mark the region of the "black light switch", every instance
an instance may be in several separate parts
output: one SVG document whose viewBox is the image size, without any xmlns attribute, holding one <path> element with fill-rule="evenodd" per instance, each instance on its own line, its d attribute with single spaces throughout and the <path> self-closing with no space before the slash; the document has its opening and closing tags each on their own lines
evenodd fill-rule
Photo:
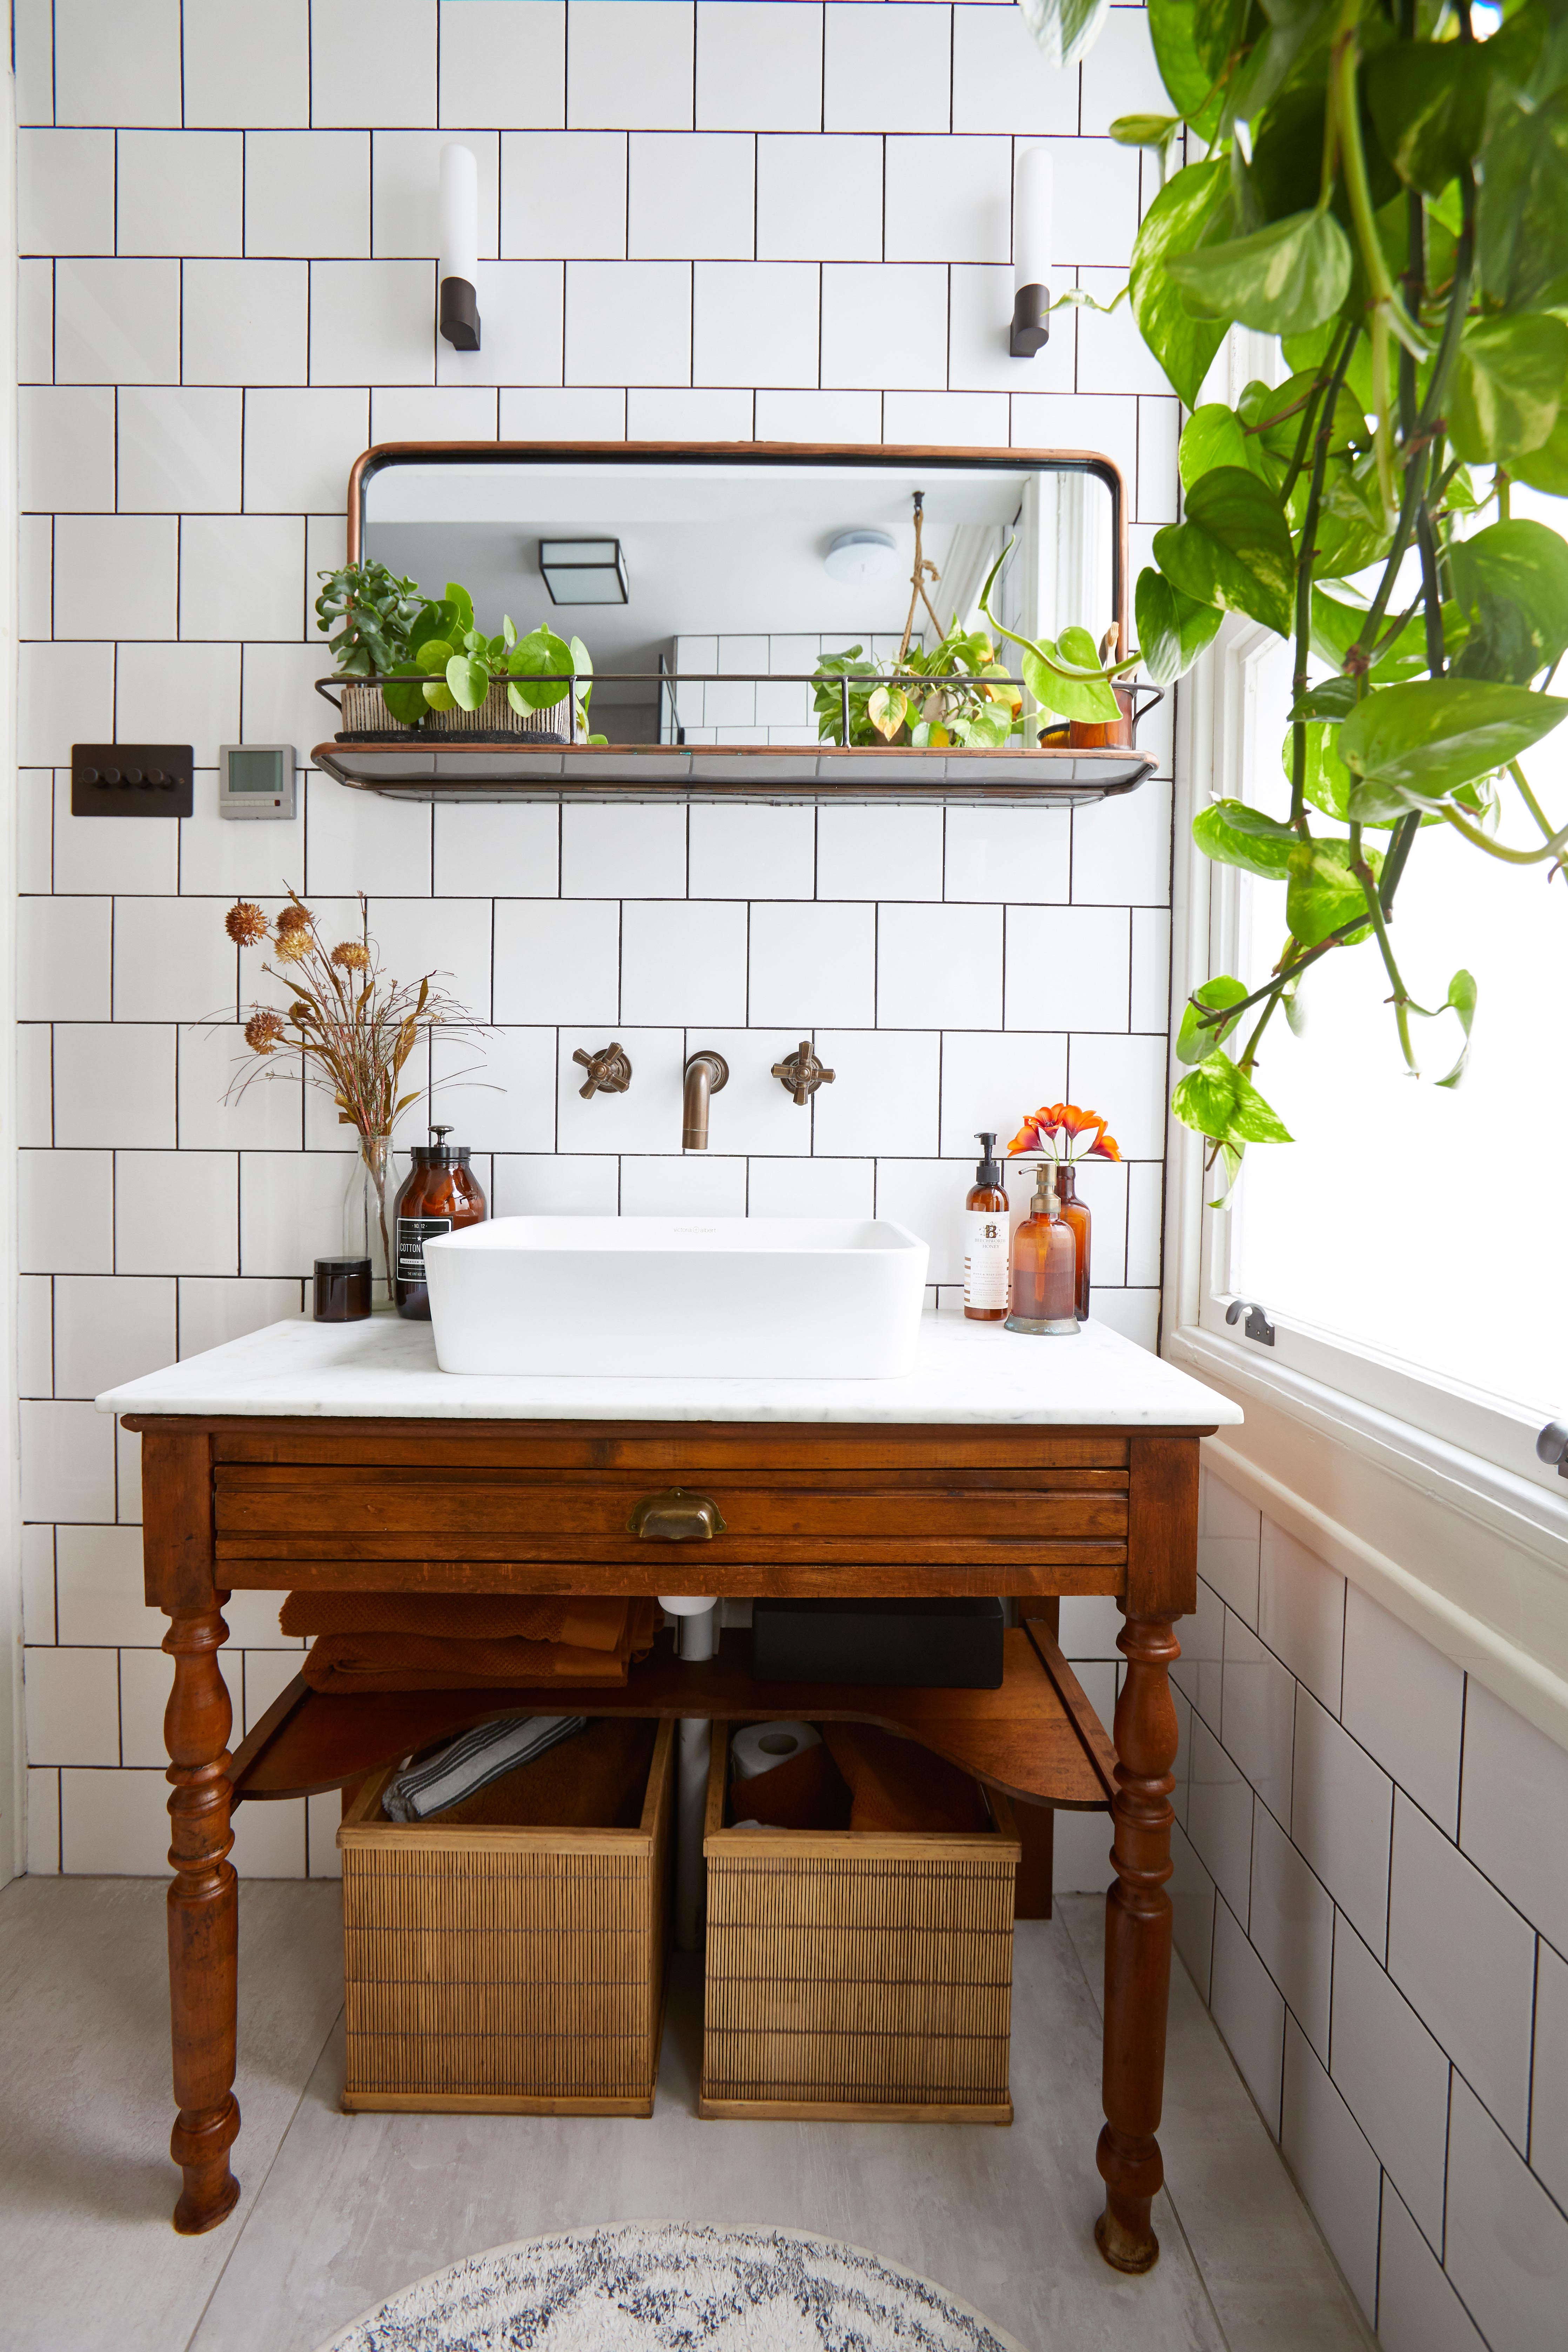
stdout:
<svg viewBox="0 0 1568 2352">
<path fill-rule="evenodd" d="M 194 804 L 193 747 L 188 744 L 73 744 L 71 765 L 71 812 L 77 816 L 179 818 L 192 816 Z"/>
</svg>

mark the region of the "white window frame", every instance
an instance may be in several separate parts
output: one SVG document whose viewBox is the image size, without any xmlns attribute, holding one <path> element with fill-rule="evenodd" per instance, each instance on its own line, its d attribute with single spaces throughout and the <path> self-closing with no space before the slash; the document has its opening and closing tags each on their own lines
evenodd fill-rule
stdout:
<svg viewBox="0 0 1568 2352">
<path fill-rule="evenodd" d="M 1213 1468 L 1563 1744 L 1568 1744 L 1568 1484 L 1534 1454 L 1542 1420 L 1414 1366 L 1262 1306 L 1275 1336 L 1270 1347 L 1229 1325 L 1231 1211 L 1209 1205 L 1217 1186 L 1204 1168 L 1205 1142 L 1173 1119 L 1169 1128 L 1162 1353 L 1243 1403 L 1247 1427 L 1207 1443 Z M 1244 876 L 1204 858 L 1191 840 L 1192 817 L 1213 798 L 1243 797 L 1255 758 L 1276 753 L 1257 740 L 1259 661 L 1279 640 L 1260 626 L 1232 616 L 1178 693 L 1173 908 L 1173 1037 L 1189 992 L 1212 974 L 1243 970 L 1248 892 Z M 1568 1388 L 1557 1407 L 1568 1418 Z"/>
</svg>

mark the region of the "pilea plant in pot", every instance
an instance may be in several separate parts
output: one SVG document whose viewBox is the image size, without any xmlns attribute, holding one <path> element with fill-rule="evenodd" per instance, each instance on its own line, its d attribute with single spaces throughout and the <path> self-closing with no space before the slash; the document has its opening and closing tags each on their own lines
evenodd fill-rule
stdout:
<svg viewBox="0 0 1568 2352">
<path fill-rule="evenodd" d="M 507 616 L 499 634 L 491 636 L 476 626 L 472 597 L 460 583 L 448 583 L 442 599 L 428 599 L 412 580 L 398 579 L 382 563 L 363 562 L 320 574 L 324 583 L 316 602 L 319 629 L 327 634 L 340 677 L 375 684 L 390 716 L 404 726 L 425 726 L 431 713 L 481 711 L 497 688 L 504 688 L 505 703 L 521 715 L 552 709 L 571 698 L 571 735 L 598 745 L 607 739 L 587 732 L 594 665 L 581 639 L 563 640 L 543 624 L 521 637 Z"/>
<path fill-rule="evenodd" d="M 1135 593 L 1142 660 L 1161 684 L 1184 673 L 1234 613 L 1275 631 L 1294 651 L 1284 817 L 1231 799 L 1204 808 L 1193 830 L 1205 856 L 1284 886 L 1285 940 L 1260 986 L 1224 973 L 1195 990 L 1181 1020 L 1174 1108 L 1233 1180 L 1247 1143 L 1291 1139 L 1254 1081 L 1261 1040 L 1281 1009 L 1294 1028 L 1302 978 L 1325 957 L 1358 950 L 1370 992 L 1391 1005 L 1399 1057 L 1417 1074 L 1419 1024 L 1450 1014 L 1459 1055 L 1438 1084 L 1460 1077 L 1478 998 L 1472 974 L 1407 976 L 1394 944 L 1397 894 L 1425 835 L 1455 833 L 1479 856 L 1549 879 L 1568 856 L 1568 824 L 1544 808 L 1522 762 L 1568 712 L 1552 682 L 1568 642 L 1568 543 L 1544 522 L 1510 513 L 1511 485 L 1568 498 L 1568 16 L 1558 0 L 1507 5 L 1486 39 L 1462 0 L 1149 0 L 1149 29 L 1173 112 L 1113 123 L 1113 138 L 1163 152 L 1169 173 L 1136 238 L 1128 290 L 1139 329 L 1191 414 L 1179 445 L 1184 520 L 1157 532 Z M 1284 382 L 1251 382 L 1234 406 L 1200 396 L 1226 331 L 1238 325 L 1280 340 Z M 1028 0 L 1061 47 L 1077 26 L 1056 0 Z"/>
</svg>

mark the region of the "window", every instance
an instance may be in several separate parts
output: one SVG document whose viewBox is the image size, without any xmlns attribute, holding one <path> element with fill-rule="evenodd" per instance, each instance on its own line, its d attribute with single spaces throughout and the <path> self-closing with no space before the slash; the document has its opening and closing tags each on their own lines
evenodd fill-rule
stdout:
<svg viewBox="0 0 1568 2352">
<path fill-rule="evenodd" d="M 1252 1146 L 1232 1205 L 1205 1216 L 1201 1323 L 1217 1333 L 1228 1297 L 1259 1301 L 1276 1329 L 1275 1359 L 1560 1489 L 1532 1454 L 1535 1432 L 1547 1418 L 1568 1417 L 1568 1254 L 1562 1245 L 1568 1106 L 1560 1066 L 1568 1011 L 1568 885 L 1542 867 L 1513 868 L 1486 858 L 1443 826 L 1426 832 L 1399 890 L 1391 938 L 1407 986 L 1422 1003 L 1441 1003 L 1455 969 L 1468 968 L 1480 991 L 1468 1068 L 1457 1088 L 1436 1086 L 1463 1043 L 1454 1015 L 1413 1024 L 1423 1079 L 1406 1076 L 1373 943 L 1329 955 L 1302 982 L 1303 1035 L 1292 1037 L 1278 1013 L 1259 1055 L 1257 1082 L 1297 1139 L 1289 1147 Z M 1288 814 L 1289 792 L 1281 760 L 1289 697 L 1290 648 L 1259 630 L 1234 641 L 1228 657 L 1238 752 L 1224 789 L 1277 814 Z M 1212 892 L 1213 963 L 1257 984 L 1271 968 L 1284 937 L 1283 886 L 1225 876 Z M 1548 810 L 1568 810 L 1568 729 L 1560 730 L 1523 762 Z M 1516 491 L 1514 508 L 1561 529 L 1562 504 Z M 1510 811 L 1502 837 L 1527 838 Z"/>
</svg>

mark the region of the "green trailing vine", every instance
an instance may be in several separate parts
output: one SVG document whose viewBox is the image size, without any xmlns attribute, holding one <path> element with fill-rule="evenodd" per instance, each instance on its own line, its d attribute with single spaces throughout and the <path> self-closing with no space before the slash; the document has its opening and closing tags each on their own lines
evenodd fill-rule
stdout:
<svg viewBox="0 0 1568 2352">
<path fill-rule="evenodd" d="M 1437 1001 L 1420 1002 L 1398 959 L 1396 900 L 1424 833 L 1454 832 L 1479 854 L 1550 879 L 1568 858 L 1568 828 L 1544 808 L 1522 762 L 1568 712 L 1552 679 L 1568 643 L 1568 542 L 1542 523 L 1511 514 L 1511 485 L 1568 498 L 1568 4 L 1527 0 L 1475 22 L 1465 0 L 1149 0 L 1149 28 L 1172 111 L 1113 123 L 1112 137 L 1163 154 L 1167 177 L 1142 221 L 1129 275 L 1133 316 L 1189 415 L 1180 443 L 1183 520 L 1157 532 L 1134 596 L 1140 656 L 1158 684 L 1180 677 L 1234 613 L 1263 625 L 1292 646 L 1293 696 L 1283 761 L 1291 789 L 1288 819 L 1226 799 L 1203 809 L 1193 829 L 1204 855 L 1285 887 L 1286 939 L 1260 986 L 1224 973 L 1194 991 L 1181 1019 L 1173 1107 L 1234 1180 L 1247 1143 L 1291 1139 L 1255 1082 L 1264 1034 L 1323 957 L 1355 950 L 1391 1011 L 1403 1066 L 1418 1072 L 1420 1024 L 1452 1013 L 1461 1050 L 1436 1083 L 1457 1084 L 1468 1052 L 1478 984 L 1461 967 Z M 1249 383 L 1235 406 L 1200 400 L 1203 383 L 1228 330 L 1238 325 L 1280 340 L 1285 381 Z M 1049 37 L 1060 43 L 1083 18 L 1080 7 Z M 1056 0 L 1032 0 L 1031 17 L 1050 16 Z"/>
</svg>

